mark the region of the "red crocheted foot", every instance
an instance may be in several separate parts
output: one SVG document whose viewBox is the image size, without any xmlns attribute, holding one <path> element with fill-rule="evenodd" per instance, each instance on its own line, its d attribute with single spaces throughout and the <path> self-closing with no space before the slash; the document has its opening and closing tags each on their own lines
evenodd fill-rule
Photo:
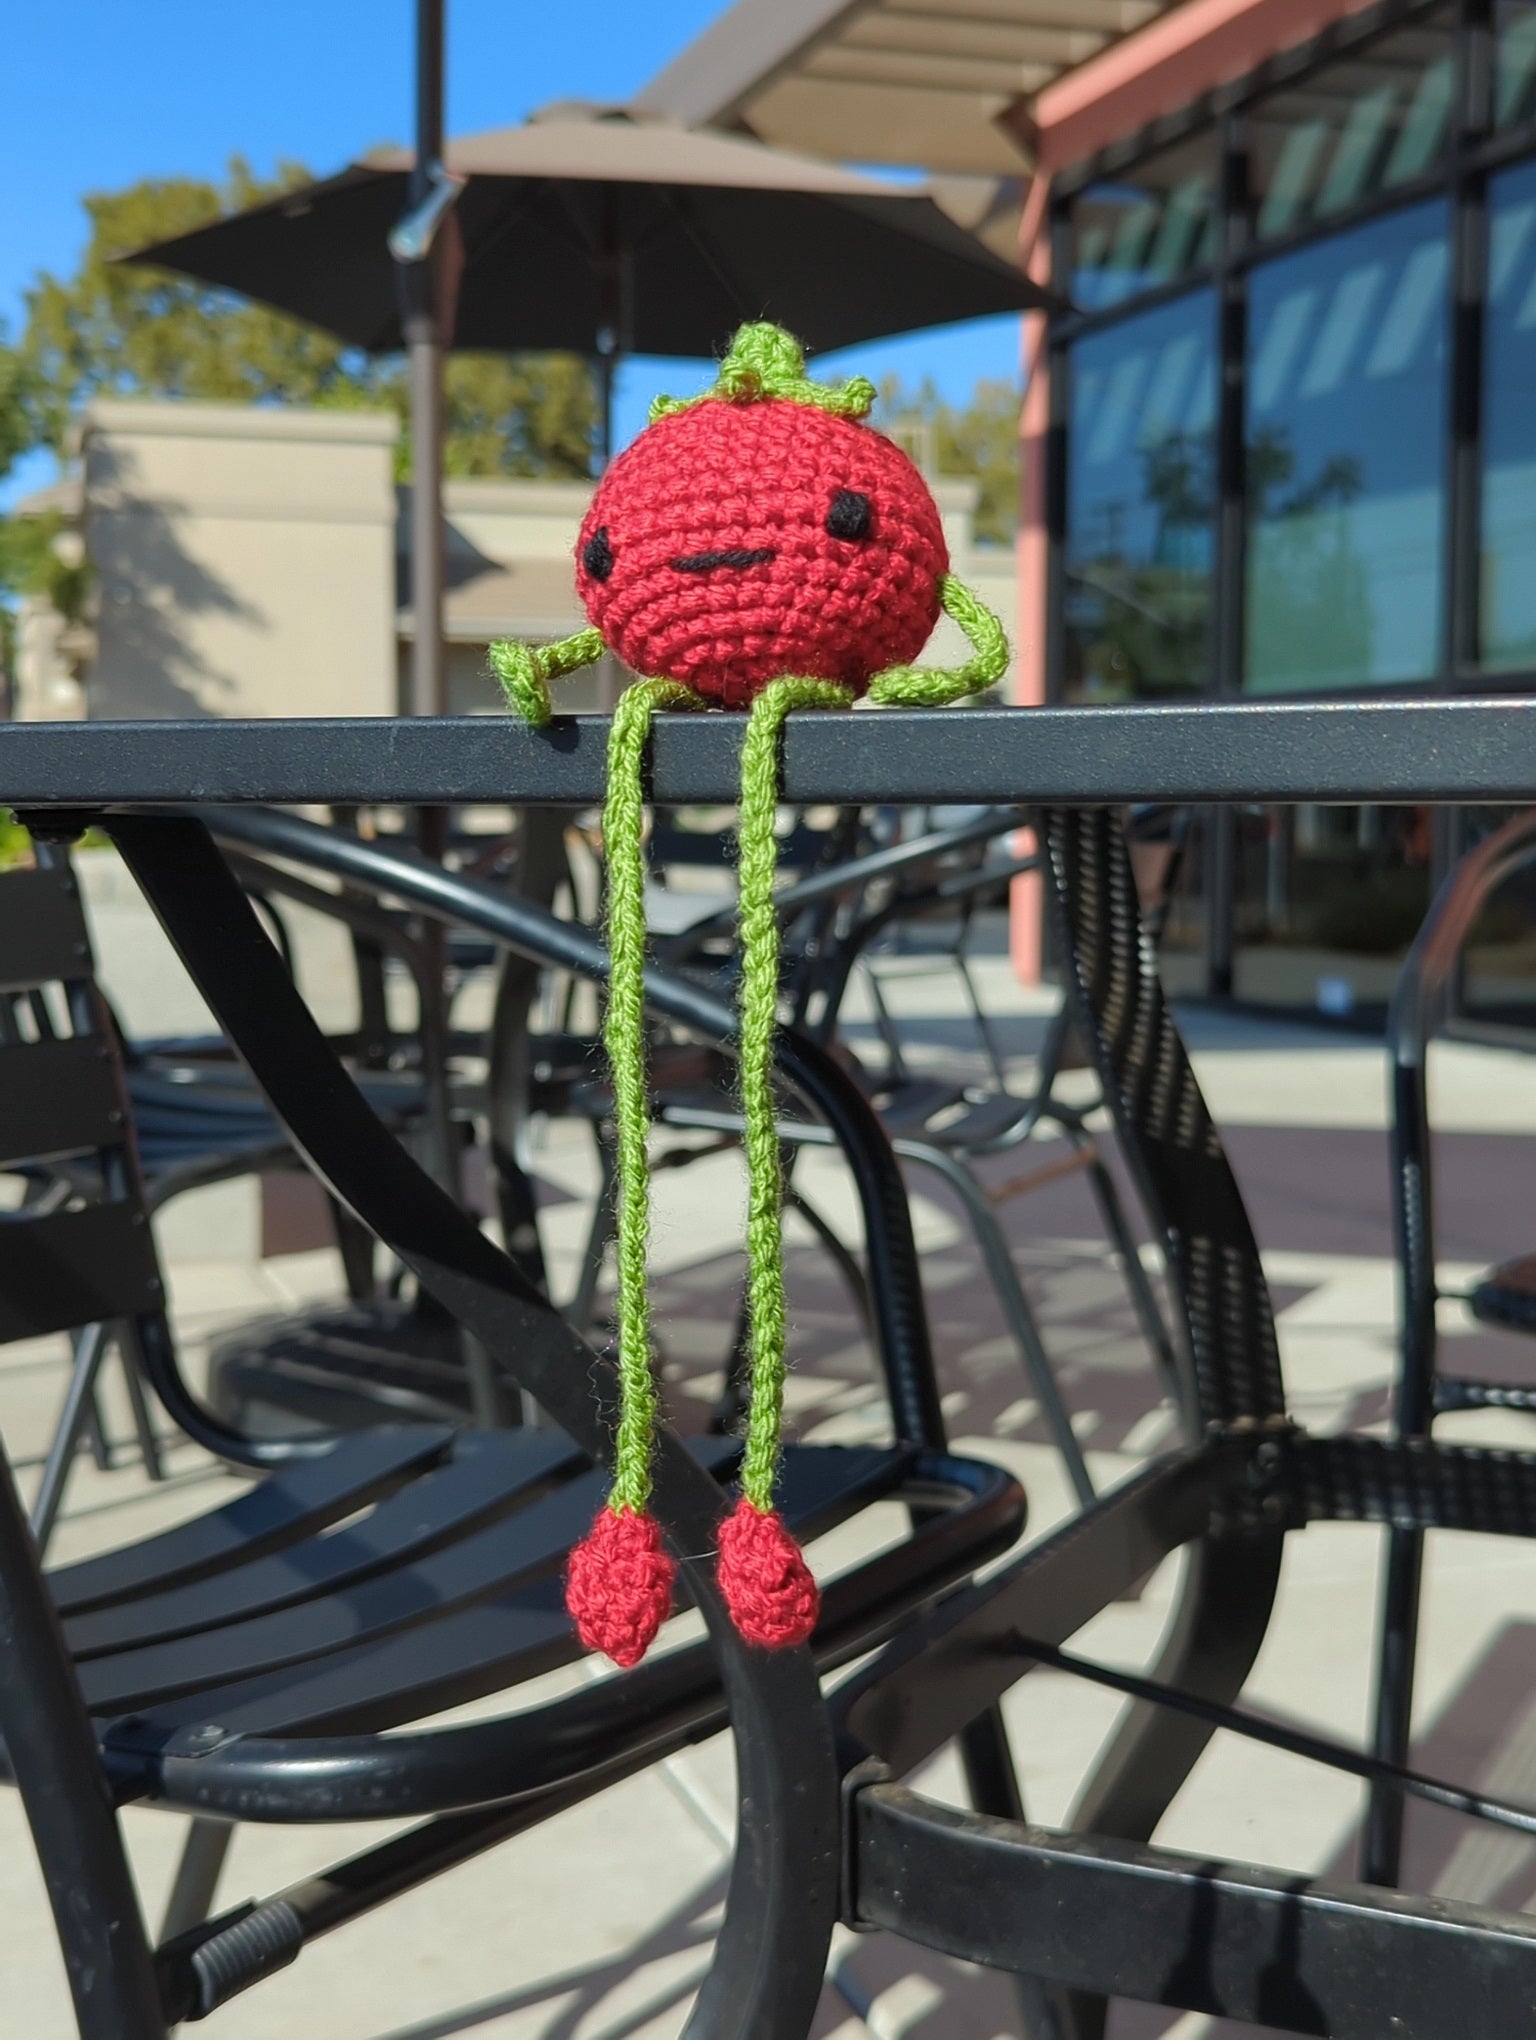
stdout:
<svg viewBox="0 0 1536 2040">
<path fill-rule="evenodd" d="M 817 1586 L 795 1541 L 778 1512 L 761 1512 L 743 1497 L 720 1526 L 717 1581 L 738 1630 L 745 1640 L 769 1649 L 803 1644 L 814 1630 L 820 1609 Z"/>
<path fill-rule="evenodd" d="M 670 1611 L 676 1566 L 662 1545 L 659 1527 L 651 1515 L 603 1507 L 586 1538 L 570 1551 L 566 1574 L 566 1604 L 584 1646 L 606 1654 L 619 1668 L 628 1669 L 639 1663 Z"/>
</svg>

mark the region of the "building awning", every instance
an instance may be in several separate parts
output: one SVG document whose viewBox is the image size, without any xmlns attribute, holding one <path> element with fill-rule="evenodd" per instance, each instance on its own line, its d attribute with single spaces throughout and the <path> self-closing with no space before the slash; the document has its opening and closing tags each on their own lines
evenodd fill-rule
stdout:
<svg viewBox="0 0 1536 2040">
<path fill-rule="evenodd" d="M 917 0 L 738 0 L 646 87 L 635 104 L 697 125 L 742 126 L 763 140 L 840 161 L 916 165 L 964 176 L 1015 177 L 1030 168 L 1023 143 L 999 124 L 1001 114 L 1176 6 L 1178 0 Z"/>
</svg>

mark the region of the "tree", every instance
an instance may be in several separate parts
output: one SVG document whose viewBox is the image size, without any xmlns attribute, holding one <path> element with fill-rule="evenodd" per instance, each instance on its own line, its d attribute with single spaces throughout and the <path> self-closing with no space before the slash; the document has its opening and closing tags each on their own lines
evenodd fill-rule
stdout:
<svg viewBox="0 0 1536 2040">
<path fill-rule="evenodd" d="M 30 381 L 25 404 L 30 441 L 64 447 L 71 417 L 93 397 L 146 395 L 260 403 L 390 407 L 407 422 L 408 385 L 399 359 L 373 360 L 312 327 L 218 289 L 168 273 L 112 264 L 110 257 L 193 229 L 311 180 L 303 166 L 285 162 L 265 181 L 235 156 L 222 183 L 185 178 L 147 179 L 119 192 L 90 194 L 84 201 L 91 229 L 86 253 L 73 277 L 41 274 L 28 296 L 29 316 L 18 357 Z M 452 475 L 584 475 L 590 472 L 597 408 L 590 368 L 576 356 L 452 357 L 445 378 L 445 466 Z M 401 473 L 409 473 L 409 449 L 402 434 Z"/>
<path fill-rule="evenodd" d="M 984 543 L 1012 543 L 1017 527 L 1020 465 L 1019 450 L 1020 395 L 1015 384 L 1007 380 L 980 380 L 968 404 L 957 407 L 944 399 L 928 378 L 913 392 L 891 377 L 881 387 L 881 415 L 888 424 L 902 418 L 916 418 L 933 426 L 935 464 L 940 474 L 962 476 L 980 483 L 974 535 Z"/>
<path fill-rule="evenodd" d="M 9 673 L 14 663 L 15 639 L 14 607 L 21 596 L 32 593 L 46 593 L 64 615 L 77 614 L 84 601 L 83 567 L 67 563 L 55 546 L 65 520 L 58 513 L 43 517 L 0 516 L 0 675 Z M 0 479 L 9 473 L 17 458 L 37 442 L 37 381 L 18 351 L 7 344 L 0 331 Z"/>
</svg>

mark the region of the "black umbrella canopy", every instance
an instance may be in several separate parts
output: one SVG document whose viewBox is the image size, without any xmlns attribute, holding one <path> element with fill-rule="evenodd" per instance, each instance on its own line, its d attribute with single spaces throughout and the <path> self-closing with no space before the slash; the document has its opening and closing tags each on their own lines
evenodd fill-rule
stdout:
<svg viewBox="0 0 1536 2040">
<path fill-rule="evenodd" d="M 742 320 L 768 317 L 788 326 L 813 350 L 1041 304 L 1044 296 L 1025 276 L 955 224 L 922 186 L 897 187 L 748 140 L 616 112 L 564 106 L 525 123 L 450 142 L 446 167 L 466 180 L 455 211 L 463 263 L 449 345 L 464 351 L 570 350 L 702 355 L 715 351 Z M 164 267 L 263 301 L 376 354 L 403 346 L 396 268 L 386 241 L 407 207 L 409 151 L 377 150 L 338 175 L 210 226 L 119 258 Z"/>
</svg>

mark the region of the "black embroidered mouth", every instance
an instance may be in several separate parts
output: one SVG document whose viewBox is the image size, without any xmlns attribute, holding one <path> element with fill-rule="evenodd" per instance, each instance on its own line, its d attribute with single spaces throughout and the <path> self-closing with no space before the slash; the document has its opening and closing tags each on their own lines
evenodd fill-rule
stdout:
<svg viewBox="0 0 1536 2040">
<path fill-rule="evenodd" d="M 685 572 L 705 572 L 717 567 L 744 568 L 771 561 L 777 556 L 773 548 L 755 549 L 731 549 L 712 551 L 674 559 L 671 563 L 675 569 Z"/>
</svg>

